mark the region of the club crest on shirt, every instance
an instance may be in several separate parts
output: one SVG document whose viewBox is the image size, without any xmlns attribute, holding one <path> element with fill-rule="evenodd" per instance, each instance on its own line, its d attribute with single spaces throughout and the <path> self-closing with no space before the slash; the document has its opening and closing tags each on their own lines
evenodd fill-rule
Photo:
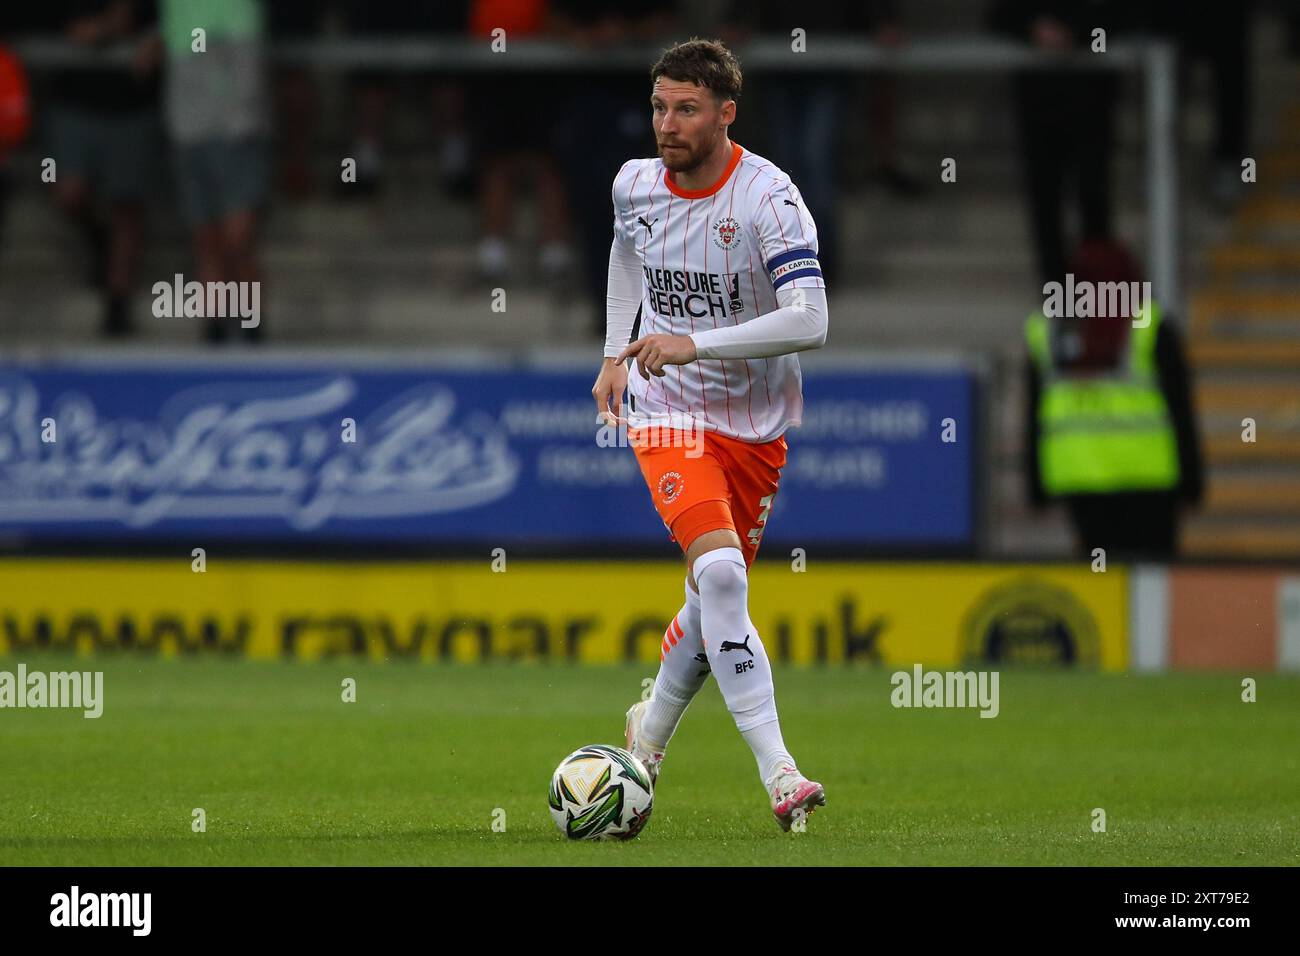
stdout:
<svg viewBox="0 0 1300 956">
<path fill-rule="evenodd" d="M 736 219 L 728 216 L 717 220 L 712 227 L 713 240 L 716 246 L 726 251 L 737 247 L 740 239 L 740 224 Z"/>
<path fill-rule="evenodd" d="M 665 504 L 671 504 L 679 498 L 685 483 L 679 472 L 667 472 L 658 481 L 658 492 Z"/>
</svg>

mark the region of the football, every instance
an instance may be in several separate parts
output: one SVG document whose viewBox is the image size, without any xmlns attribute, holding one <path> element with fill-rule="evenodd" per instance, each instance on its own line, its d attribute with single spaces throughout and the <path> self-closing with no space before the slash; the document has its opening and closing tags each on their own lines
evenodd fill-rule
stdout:
<svg viewBox="0 0 1300 956">
<path fill-rule="evenodd" d="M 580 748 L 563 759 L 552 775 L 548 801 L 553 820 L 568 839 L 578 840 L 632 839 L 643 829 L 652 811 L 653 789 L 647 772 L 641 762 L 626 750 L 606 745 L 595 744 Z"/>
</svg>

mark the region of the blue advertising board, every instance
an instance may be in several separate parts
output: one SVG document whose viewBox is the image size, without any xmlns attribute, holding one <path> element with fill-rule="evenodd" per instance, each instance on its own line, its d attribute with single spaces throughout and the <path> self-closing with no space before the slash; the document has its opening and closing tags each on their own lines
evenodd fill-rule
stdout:
<svg viewBox="0 0 1300 956">
<path fill-rule="evenodd" d="M 578 542 L 617 547 L 663 543 L 666 556 L 673 552 L 630 449 L 596 422 L 591 369 L 492 368 L 341 365 L 337 360 L 312 365 L 0 363 L 0 532 L 41 543 L 89 540 L 120 543 L 187 538 L 244 542 L 469 543 L 563 547 Z M 806 373 L 804 426 L 787 432 L 790 456 L 767 526 L 764 548 L 829 544 L 870 547 L 968 547 L 974 534 L 975 381 L 964 369 L 887 369 L 871 367 Z"/>
</svg>

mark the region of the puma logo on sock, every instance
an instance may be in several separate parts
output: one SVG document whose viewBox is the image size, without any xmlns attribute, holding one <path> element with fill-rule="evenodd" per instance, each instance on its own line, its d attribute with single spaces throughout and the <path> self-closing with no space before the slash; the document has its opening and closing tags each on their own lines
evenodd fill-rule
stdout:
<svg viewBox="0 0 1300 956">
<path fill-rule="evenodd" d="M 748 646 L 748 641 L 752 635 L 747 635 L 743 642 L 722 641 L 719 653 L 737 649 L 745 650 L 751 657 L 755 656 Z"/>
</svg>

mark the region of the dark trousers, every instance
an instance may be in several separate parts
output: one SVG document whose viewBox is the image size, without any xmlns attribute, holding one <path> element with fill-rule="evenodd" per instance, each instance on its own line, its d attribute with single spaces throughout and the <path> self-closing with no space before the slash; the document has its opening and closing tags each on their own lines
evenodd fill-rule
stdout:
<svg viewBox="0 0 1300 956">
<path fill-rule="evenodd" d="M 1067 505 L 1075 530 L 1079 555 L 1091 561 L 1093 548 L 1104 548 L 1107 561 L 1140 558 L 1166 560 L 1175 557 L 1177 550 L 1178 522 L 1178 503 L 1174 494 L 1162 492 L 1133 492 L 1108 495 L 1078 495 L 1067 498 Z"/>
<path fill-rule="evenodd" d="M 1251 21 L 1251 4 L 1243 0 L 1233 3 L 1216 5 L 1212 8 L 1183 16 L 1182 32 L 1188 54 L 1206 59 L 1211 69 L 1215 120 L 1214 157 L 1217 161 L 1239 164 L 1246 154 L 1246 142 L 1251 103 L 1249 83 L 1249 33 Z M 1184 71 L 1188 64 L 1184 59 Z"/>
<path fill-rule="evenodd" d="M 11 187 L 10 177 L 7 170 L 0 163 L 0 245 L 4 241 L 6 213 Z"/>
<path fill-rule="evenodd" d="M 568 182 L 575 237 L 582 261 L 583 287 L 592 306 L 592 334 L 602 341 L 605 334 L 605 300 L 614 214 L 611 191 L 615 176 L 626 161 L 656 155 L 647 87 L 640 78 L 603 77 L 575 82 L 565 102 L 565 115 L 555 132 L 555 151 Z M 604 118 L 599 134 L 592 133 L 591 117 Z M 643 192 L 650 184 L 642 182 L 639 188 Z"/>
<path fill-rule="evenodd" d="M 792 75 L 771 79 L 765 88 L 767 115 L 775 119 L 768 132 L 772 142 L 771 160 L 788 174 L 799 190 L 816 226 L 821 270 L 828 283 L 834 282 L 839 270 L 839 230 L 838 203 L 840 199 L 839 169 L 848 77 Z"/>
<path fill-rule="evenodd" d="M 1107 239 L 1111 233 L 1111 161 L 1116 84 L 1113 77 L 1090 73 L 1076 75 L 1033 72 L 1019 74 L 1014 81 L 1020 148 L 1028 194 L 1031 230 L 1042 282 L 1062 281 L 1073 242 L 1066 242 L 1063 205 L 1071 192 L 1078 201 L 1082 224 L 1081 239 Z"/>
</svg>

